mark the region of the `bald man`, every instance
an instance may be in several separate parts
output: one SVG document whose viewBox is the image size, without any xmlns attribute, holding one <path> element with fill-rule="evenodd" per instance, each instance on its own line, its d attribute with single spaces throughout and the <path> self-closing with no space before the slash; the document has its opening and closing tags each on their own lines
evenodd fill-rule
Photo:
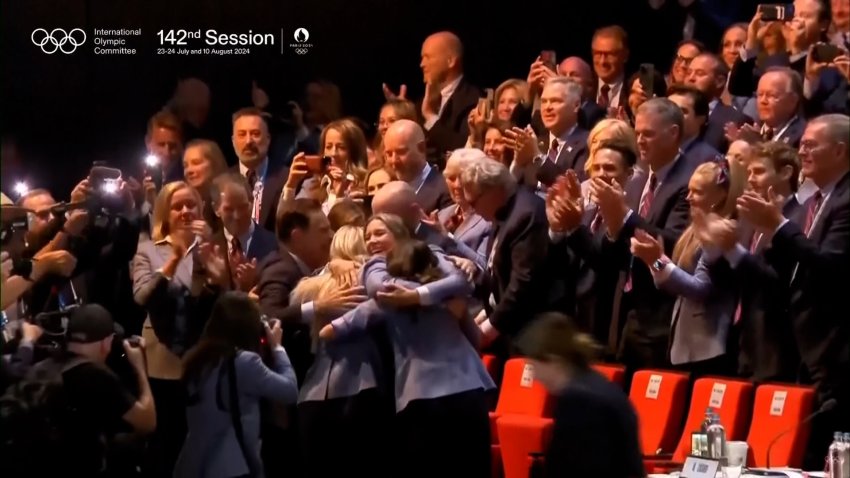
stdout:
<svg viewBox="0 0 850 478">
<path fill-rule="evenodd" d="M 410 186 L 423 210 L 428 214 L 436 210 L 442 209 L 453 203 L 444 178 L 440 171 L 430 165 L 426 158 L 426 143 L 425 134 L 418 124 L 410 120 L 403 119 L 392 123 L 385 134 L 383 143 L 384 147 L 385 163 L 398 179 L 405 182 Z"/>
<path fill-rule="evenodd" d="M 468 259 L 474 263 L 482 270 L 486 267 L 486 258 L 465 244 L 442 232 L 427 221 L 423 221 L 425 212 L 418 202 L 416 193 L 410 185 L 402 181 L 392 181 L 381 188 L 375 195 L 372 202 L 372 211 L 376 214 L 385 213 L 399 216 L 408 228 L 412 236 L 429 244 L 440 248 L 448 254 Z"/>
<path fill-rule="evenodd" d="M 422 71 L 425 85 L 425 97 L 421 104 L 421 111 L 427 136 L 429 155 L 440 168 L 444 168 L 446 152 L 463 147 L 468 136 L 467 118 L 470 112 L 476 105 L 481 95 L 480 90 L 466 81 L 463 74 L 463 47 L 459 38 L 451 32 L 444 31 L 435 33 L 426 38 L 422 46 L 420 67 Z"/>
</svg>

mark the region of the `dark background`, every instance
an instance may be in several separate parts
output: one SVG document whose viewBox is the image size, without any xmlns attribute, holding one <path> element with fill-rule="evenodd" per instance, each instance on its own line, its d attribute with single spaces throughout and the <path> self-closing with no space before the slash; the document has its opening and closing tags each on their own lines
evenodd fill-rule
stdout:
<svg viewBox="0 0 850 478">
<path fill-rule="evenodd" d="M 5 0 L 1 7 L 2 27 L 2 90 L 3 184 L 5 193 L 24 171 L 34 185 L 48 186 L 62 197 L 84 176 L 93 160 L 105 160 L 118 166 L 130 164 L 143 158 L 146 120 L 169 100 L 179 77 L 198 76 L 211 86 L 213 107 L 210 118 L 223 150 L 232 156 L 228 135 L 230 113 L 250 103 L 250 82 L 257 79 L 274 101 L 300 97 L 305 82 L 315 78 L 329 78 L 341 88 L 345 114 L 358 116 L 373 123 L 382 100 L 381 85 L 407 83 L 414 99 L 424 90 L 418 65 L 421 43 L 428 34 L 446 28 L 459 34 L 465 45 L 467 77 L 480 87 L 494 87 L 509 77 L 526 78 L 529 66 L 541 49 L 556 49 L 559 60 L 575 54 L 589 60 L 592 30 L 608 24 L 621 24 L 631 35 L 631 65 L 654 61 L 660 69 L 668 67 L 681 34 L 684 13 L 673 0 L 660 11 L 650 12 L 645 0 L 571 0 L 503 3 L 481 0 L 313 0 L 291 1 L 259 0 L 180 1 L 176 0 L 91 0 L 85 1 Z M 276 47 L 255 48 L 248 57 L 157 57 L 158 29 L 200 29 L 215 28 L 221 33 L 268 32 L 276 35 Z M 30 41 L 34 28 L 84 28 L 88 42 L 72 55 L 46 55 Z M 93 29 L 142 28 L 142 35 L 127 45 L 138 50 L 137 56 L 94 56 Z M 288 43 L 297 27 L 308 28 L 313 46 L 308 55 L 298 56 L 287 45 L 280 54 L 279 35 L 282 27 Z M 752 16 L 751 0 L 703 0 L 739 20 Z M 719 27 L 697 32 L 714 49 L 718 43 Z"/>
</svg>

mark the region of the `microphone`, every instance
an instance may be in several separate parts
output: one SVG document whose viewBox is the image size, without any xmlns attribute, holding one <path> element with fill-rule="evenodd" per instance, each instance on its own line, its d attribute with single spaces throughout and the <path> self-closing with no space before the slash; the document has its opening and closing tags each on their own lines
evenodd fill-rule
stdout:
<svg viewBox="0 0 850 478">
<path fill-rule="evenodd" d="M 835 408 L 837 401 L 834 397 L 825 401 L 818 410 L 812 413 L 800 422 L 778 434 L 769 444 L 767 449 L 766 464 L 766 468 L 770 469 L 770 457 L 773 446 L 777 443 L 779 439 L 799 427 L 807 424 L 816 417 Z M 788 476 L 784 474 L 776 475 L 767 470 L 757 470 L 758 476 Z M 755 470 L 750 470 L 747 472 L 751 473 Z"/>
</svg>

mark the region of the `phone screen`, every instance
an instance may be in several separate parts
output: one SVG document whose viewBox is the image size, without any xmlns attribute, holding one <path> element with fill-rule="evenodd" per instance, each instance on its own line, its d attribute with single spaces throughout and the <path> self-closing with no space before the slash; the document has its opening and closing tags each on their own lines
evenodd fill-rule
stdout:
<svg viewBox="0 0 850 478">
<path fill-rule="evenodd" d="M 546 64 L 547 67 L 553 71 L 557 71 L 557 67 L 556 52 L 553 50 L 543 50 L 540 55 L 541 61 Z"/>
</svg>

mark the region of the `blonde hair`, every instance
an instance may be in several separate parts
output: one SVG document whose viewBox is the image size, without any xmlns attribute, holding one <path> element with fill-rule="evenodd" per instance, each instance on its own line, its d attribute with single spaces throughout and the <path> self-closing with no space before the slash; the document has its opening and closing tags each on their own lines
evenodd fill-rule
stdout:
<svg viewBox="0 0 850 478">
<path fill-rule="evenodd" d="M 223 153 L 217 143 L 213 141 L 205 139 L 196 139 L 189 142 L 184 149 L 184 159 L 190 148 L 199 148 L 202 156 L 209 162 L 212 173 L 210 182 L 214 178 L 226 172 L 227 170 L 227 164 Z"/>
<path fill-rule="evenodd" d="M 626 122 L 618 119 L 606 118 L 598 122 L 589 133 L 587 142 L 589 155 L 585 167 L 585 171 L 589 173 L 592 166 L 592 161 L 597 151 L 602 145 L 604 141 L 596 138 L 605 131 L 611 135 L 609 139 L 621 141 L 639 158 L 637 142 L 637 138 L 633 128 Z"/>
<path fill-rule="evenodd" d="M 501 83 L 496 89 L 494 93 L 494 102 L 497 107 L 500 98 L 506 89 L 514 89 L 517 93 L 521 104 L 527 104 L 529 101 L 529 85 L 525 80 L 512 78 L 514 79 L 509 79 Z"/>
<path fill-rule="evenodd" d="M 338 259 L 363 264 L 368 257 L 365 241 L 363 228 L 359 227 L 346 225 L 339 228 L 335 233 L 331 243 L 329 256 L 330 260 Z"/>
<path fill-rule="evenodd" d="M 737 200 L 744 191 L 747 179 L 746 168 L 739 162 L 731 162 L 725 161 L 703 163 L 692 173 L 692 178 L 697 177 L 717 187 L 723 188 L 725 195 L 723 201 L 716 205 L 711 212 L 726 218 L 734 218 Z M 693 222 L 685 230 L 674 246 L 672 261 L 684 270 L 692 271 L 695 265 L 694 261 L 696 253 L 701 245 L 697 237 Z"/>
<path fill-rule="evenodd" d="M 197 202 L 198 214 L 201 217 L 203 206 L 203 201 L 199 192 L 183 181 L 176 181 L 164 185 L 157 197 L 154 205 L 152 217 L 151 238 L 154 241 L 160 241 L 166 238 L 170 234 L 168 221 L 172 198 L 177 191 L 187 188 L 191 191 Z"/>
</svg>

